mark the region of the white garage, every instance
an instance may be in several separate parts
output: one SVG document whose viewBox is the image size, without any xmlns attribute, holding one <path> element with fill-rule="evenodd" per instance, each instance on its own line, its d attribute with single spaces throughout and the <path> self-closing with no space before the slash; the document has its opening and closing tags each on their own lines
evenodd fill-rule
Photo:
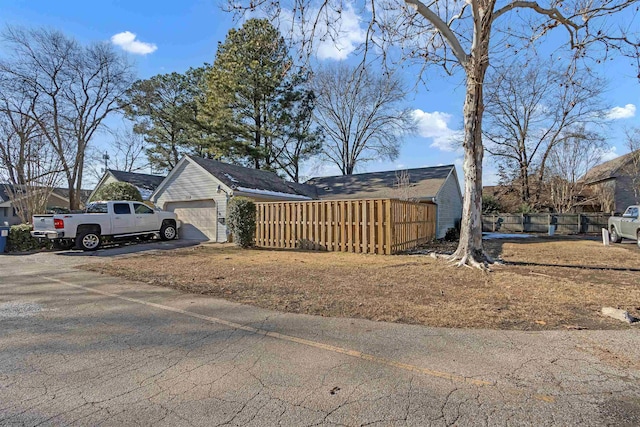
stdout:
<svg viewBox="0 0 640 427">
<path fill-rule="evenodd" d="M 191 201 L 170 202 L 165 205 L 165 210 L 176 213 L 177 217 L 182 223 L 179 233 L 180 238 L 192 240 L 211 240 L 216 241 L 217 233 L 216 206 L 214 200 L 193 200 Z"/>
<path fill-rule="evenodd" d="M 304 185 L 287 182 L 272 172 L 247 168 L 193 156 L 185 156 L 162 182 L 151 196 L 151 201 L 162 209 L 175 212 L 182 225 L 179 234 L 180 238 L 187 239 L 208 240 L 214 242 L 228 242 L 226 222 L 228 201 L 232 197 L 238 196 L 249 197 L 256 201 L 299 200 L 312 200 L 312 195 L 307 196 L 300 192 L 308 189 Z"/>
</svg>

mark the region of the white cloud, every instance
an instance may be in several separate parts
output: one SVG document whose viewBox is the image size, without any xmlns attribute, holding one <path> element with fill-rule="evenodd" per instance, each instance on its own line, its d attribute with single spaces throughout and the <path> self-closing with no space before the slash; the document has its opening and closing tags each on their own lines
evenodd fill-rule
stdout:
<svg viewBox="0 0 640 427">
<path fill-rule="evenodd" d="M 619 155 L 617 152 L 617 148 L 614 146 L 610 146 L 610 148 L 602 153 L 601 159 L 602 163 L 613 159 L 619 157 Z"/>
<path fill-rule="evenodd" d="M 141 55 L 146 55 L 155 52 L 157 48 L 156 44 L 143 42 L 136 40 L 136 34 L 126 31 L 120 33 L 116 34 L 111 37 L 111 42 L 115 45 L 120 47 L 124 50 L 130 53 Z"/>
<path fill-rule="evenodd" d="M 433 143 L 429 147 L 437 148 L 443 151 L 454 151 L 459 148 L 462 135 L 462 131 L 456 130 L 449 128 L 449 122 L 452 116 L 450 114 L 436 111 L 431 113 L 417 109 L 412 112 L 417 124 L 419 136 L 433 139 Z"/>
<path fill-rule="evenodd" d="M 615 107 L 610 110 L 607 115 L 607 119 L 613 120 L 631 118 L 635 116 L 636 108 L 635 104 L 627 104 L 623 107 Z"/>
<path fill-rule="evenodd" d="M 293 28 L 292 38 L 297 41 L 303 41 L 303 35 L 315 34 L 313 42 L 315 53 L 320 60 L 345 60 L 366 38 L 366 31 L 361 25 L 361 18 L 354 10 L 352 5 L 348 4 L 338 13 L 330 8 L 320 13 L 321 19 L 316 25 L 313 19 L 301 24 L 296 16 L 296 22 L 292 24 L 294 16 L 291 10 L 282 10 L 279 26 L 281 31 L 289 31 Z M 318 9 L 305 12 L 310 16 L 314 16 L 318 13 Z"/>
<path fill-rule="evenodd" d="M 319 40 L 317 52 L 318 58 L 322 60 L 328 59 L 339 60 L 344 60 L 356 49 L 359 44 L 365 41 L 366 37 L 366 32 L 360 25 L 361 19 L 356 13 L 351 5 L 347 5 L 338 16 L 334 11 L 327 19 L 335 25 L 337 25 L 335 36 L 326 35 Z"/>
</svg>

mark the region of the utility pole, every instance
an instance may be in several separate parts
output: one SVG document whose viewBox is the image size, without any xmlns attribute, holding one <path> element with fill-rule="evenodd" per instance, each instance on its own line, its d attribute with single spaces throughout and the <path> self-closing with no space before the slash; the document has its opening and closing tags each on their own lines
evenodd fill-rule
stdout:
<svg viewBox="0 0 640 427">
<path fill-rule="evenodd" d="M 102 158 L 104 161 L 104 167 L 102 172 L 104 173 L 107 171 L 108 167 L 108 161 L 110 158 L 107 151 L 105 151 L 105 152 L 102 157 Z"/>
</svg>

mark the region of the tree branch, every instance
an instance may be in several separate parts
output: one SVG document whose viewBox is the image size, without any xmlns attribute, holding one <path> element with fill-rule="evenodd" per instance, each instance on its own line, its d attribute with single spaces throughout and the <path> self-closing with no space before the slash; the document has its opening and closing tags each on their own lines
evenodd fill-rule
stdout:
<svg viewBox="0 0 640 427">
<path fill-rule="evenodd" d="M 462 66 L 465 67 L 468 61 L 469 55 L 467 55 L 455 34 L 440 17 L 419 0 L 405 0 L 406 4 L 414 8 L 417 12 L 434 25 L 439 32 L 440 32 L 451 48 L 454 54 Z"/>
</svg>

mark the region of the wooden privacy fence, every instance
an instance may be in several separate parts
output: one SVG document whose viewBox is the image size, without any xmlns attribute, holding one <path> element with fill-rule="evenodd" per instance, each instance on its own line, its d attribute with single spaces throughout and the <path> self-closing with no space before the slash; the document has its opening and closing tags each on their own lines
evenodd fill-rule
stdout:
<svg viewBox="0 0 640 427">
<path fill-rule="evenodd" d="M 362 253 L 391 254 L 412 248 L 434 238 L 436 225 L 436 205 L 416 203 L 392 199 L 367 199 L 363 200 L 340 200 L 293 202 L 257 202 L 256 245 L 260 247 L 277 248 L 295 248 Z"/>
<path fill-rule="evenodd" d="M 559 214 L 534 213 L 530 214 L 493 214 L 483 215 L 483 231 L 490 232 L 522 232 L 533 233 L 537 232 L 544 233 L 548 232 L 550 225 L 556 225 L 556 232 L 561 234 L 600 233 L 602 228 L 607 228 L 608 218 L 612 215 L 608 213 L 577 213 Z"/>
</svg>

